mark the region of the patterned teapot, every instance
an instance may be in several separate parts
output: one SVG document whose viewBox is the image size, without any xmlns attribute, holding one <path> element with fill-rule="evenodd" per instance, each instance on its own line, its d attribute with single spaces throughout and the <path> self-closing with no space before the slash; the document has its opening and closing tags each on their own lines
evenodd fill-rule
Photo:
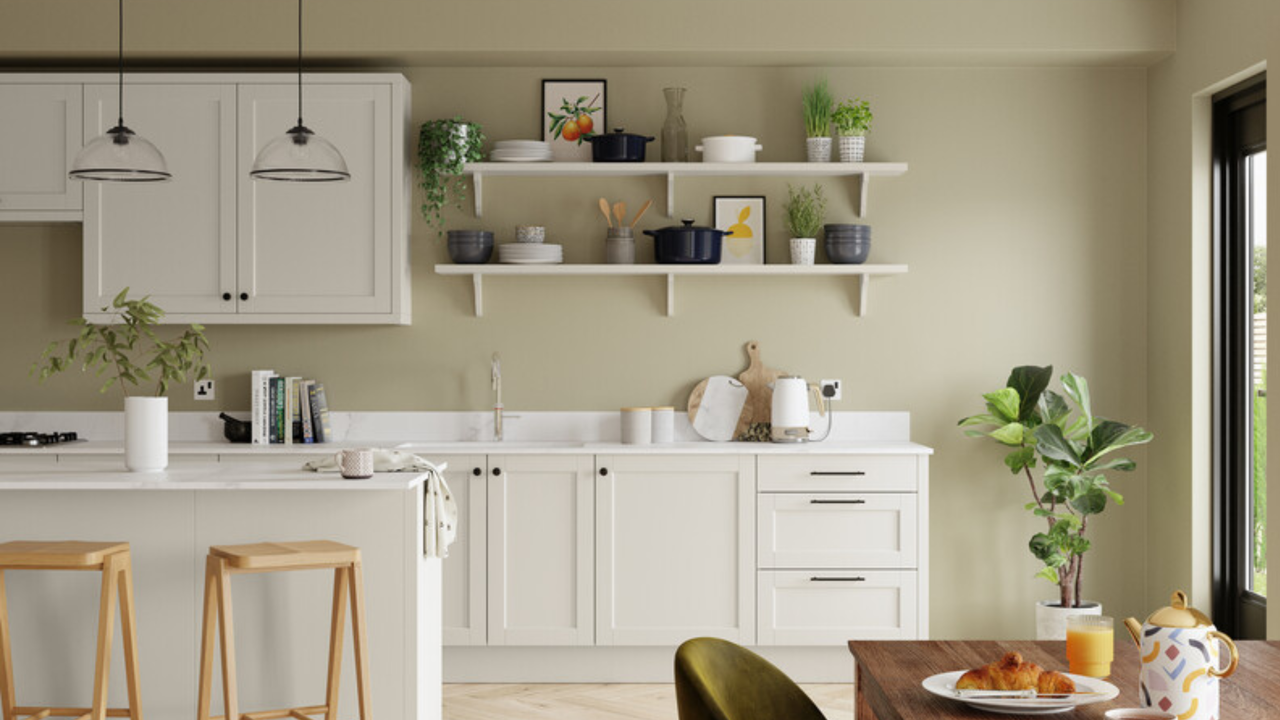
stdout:
<svg viewBox="0 0 1280 720">
<path fill-rule="evenodd" d="M 1153 707 L 1175 715 L 1181 720 L 1219 720 L 1219 679 L 1230 676 L 1236 669 L 1238 662 L 1238 651 L 1232 639 L 1217 630 L 1206 616 L 1188 605 L 1187 596 L 1180 590 L 1172 594 L 1171 605 L 1155 612 L 1141 626 L 1133 617 L 1123 621 L 1140 649 L 1142 666 L 1139 674 L 1141 707 Z M 1226 646 L 1231 660 L 1225 669 L 1219 669 L 1219 641 Z"/>
</svg>

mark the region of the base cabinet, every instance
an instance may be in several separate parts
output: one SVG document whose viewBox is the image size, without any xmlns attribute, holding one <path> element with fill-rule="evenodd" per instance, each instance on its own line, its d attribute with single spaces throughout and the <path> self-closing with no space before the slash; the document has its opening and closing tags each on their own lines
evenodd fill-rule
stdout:
<svg viewBox="0 0 1280 720">
<path fill-rule="evenodd" d="M 762 645 L 839 645 L 850 639 L 884 640 L 917 639 L 917 571 L 861 571 L 760 571 L 759 576 L 759 609 L 758 642 Z"/>
<path fill-rule="evenodd" d="M 442 563 L 443 586 L 442 591 L 443 643 L 447 645 L 484 645 L 487 641 L 487 539 L 486 535 L 487 489 L 487 460 L 484 455 L 474 456 L 445 456 L 432 459 L 438 464 L 447 463 L 444 476 L 456 503 L 458 512 L 457 535 Z"/>
</svg>

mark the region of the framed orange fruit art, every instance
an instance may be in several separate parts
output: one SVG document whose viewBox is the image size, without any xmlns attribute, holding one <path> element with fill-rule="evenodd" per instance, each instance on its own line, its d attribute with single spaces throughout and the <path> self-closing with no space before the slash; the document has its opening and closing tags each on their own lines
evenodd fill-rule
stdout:
<svg viewBox="0 0 1280 720">
<path fill-rule="evenodd" d="M 542 111 L 541 115 L 542 139 L 551 145 L 553 161 L 578 162 L 590 162 L 592 158 L 590 138 L 606 131 L 606 81 L 602 79 L 592 80 L 542 80 Z"/>
</svg>

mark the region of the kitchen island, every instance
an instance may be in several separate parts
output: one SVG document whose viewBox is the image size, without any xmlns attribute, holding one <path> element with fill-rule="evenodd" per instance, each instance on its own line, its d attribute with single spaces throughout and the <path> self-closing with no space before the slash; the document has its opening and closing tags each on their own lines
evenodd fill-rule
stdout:
<svg viewBox="0 0 1280 720">
<path fill-rule="evenodd" d="M 204 558 L 210 546 L 267 541 L 329 539 L 361 548 L 367 603 L 373 716 L 381 720 L 437 720 L 441 714 L 441 560 L 423 558 L 423 473 L 381 473 L 361 482 L 300 470 L 299 458 L 251 456 L 214 462 L 203 454 L 173 456 L 170 469 L 159 473 L 123 473 L 119 459 L 93 455 L 49 464 L 42 455 L 10 455 L 0 458 L 0 538 L 34 540 L 84 539 L 130 542 L 133 554 L 143 710 L 152 717 L 195 717 Z M 233 582 L 237 663 L 242 711 L 323 703 L 333 578 L 329 570 L 237 576 Z M 7 580 L 17 695 L 21 703 L 90 704 L 99 577 L 91 573 L 8 571 Z M 357 717 L 354 664 L 348 640 L 342 671 L 341 717 Z M 111 699 L 116 706 L 124 696 L 122 653 L 117 646 L 112 658 Z M 221 713 L 221 680 L 215 679 L 213 714 Z"/>
</svg>

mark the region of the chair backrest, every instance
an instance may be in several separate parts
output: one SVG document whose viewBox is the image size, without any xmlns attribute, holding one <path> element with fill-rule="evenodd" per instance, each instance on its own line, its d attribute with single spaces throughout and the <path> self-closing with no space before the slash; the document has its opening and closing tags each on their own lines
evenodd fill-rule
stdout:
<svg viewBox="0 0 1280 720">
<path fill-rule="evenodd" d="M 679 720 L 825 720 L 823 714 L 808 696 L 784 673 L 759 655 L 731 642 L 715 638 L 694 638 L 683 643 L 676 652 L 674 672 L 679 716 Z"/>
</svg>

